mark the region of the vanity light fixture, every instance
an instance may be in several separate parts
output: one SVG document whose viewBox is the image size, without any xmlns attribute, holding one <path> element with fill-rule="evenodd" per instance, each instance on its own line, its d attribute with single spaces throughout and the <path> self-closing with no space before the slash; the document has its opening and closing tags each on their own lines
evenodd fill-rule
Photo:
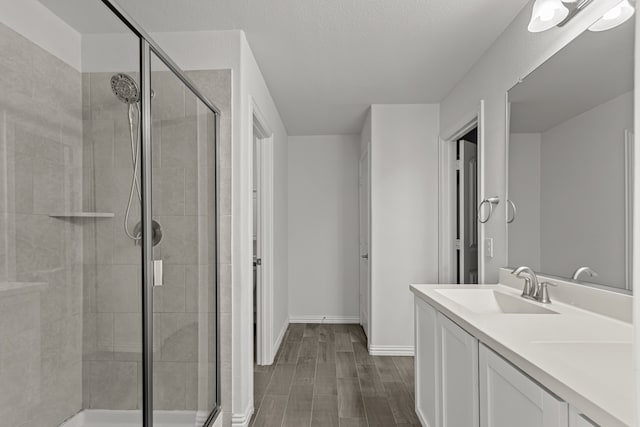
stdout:
<svg viewBox="0 0 640 427">
<path fill-rule="evenodd" d="M 581 11 L 590 4 L 594 0 L 536 0 L 533 6 L 532 15 L 528 28 L 529 32 L 540 32 L 548 30 L 556 26 L 561 27 L 565 25 Z"/>
<path fill-rule="evenodd" d="M 597 21 L 589 27 L 589 30 L 597 32 L 611 29 L 625 22 L 634 15 L 635 9 L 633 5 L 627 0 L 623 0 L 607 12 Z"/>
</svg>

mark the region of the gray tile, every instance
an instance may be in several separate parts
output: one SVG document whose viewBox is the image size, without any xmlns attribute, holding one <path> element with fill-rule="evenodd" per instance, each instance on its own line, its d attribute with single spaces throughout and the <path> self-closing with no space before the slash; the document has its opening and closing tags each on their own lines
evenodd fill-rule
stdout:
<svg viewBox="0 0 640 427">
<path fill-rule="evenodd" d="M 311 425 L 313 427 L 339 427 L 338 406 L 337 401 L 337 397 L 333 395 L 314 395 L 313 400 L 312 420 Z"/>
<path fill-rule="evenodd" d="M 337 378 L 337 389 L 339 413 L 341 418 L 365 418 L 365 414 L 362 396 L 357 378 Z"/>
<path fill-rule="evenodd" d="M 362 365 L 357 365 L 358 376 L 360 381 L 360 385 L 363 396 L 370 396 L 385 395 L 385 387 L 380 379 L 375 365 Z"/>
<path fill-rule="evenodd" d="M 158 336 L 157 348 L 160 352 L 161 360 L 166 361 L 197 362 L 198 338 L 198 334 L 197 313 L 158 313 L 154 315 L 154 323 L 158 331 Z"/>
<path fill-rule="evenodd" d="M 336 351 L 343 352 L 352 352 L 353 350 L 350 334 L 347 332 L 335 332 Z"/>
<path fill-rule="evenodd" d="M 420 425 L 415 412 L 415 404 L 414 399 L 408 392 L 404 384 L 396 382 L 383 383 L 387 393 L 388 403 L 393 413 L 395 419 L 398 424 Z"/>
<path fill-rule="evenodd" d="M 318 362 L 321 363 L 331 362 L 335 362 L 335 345 L 333 341 L 321 341 L 318 345 Z"/>
<path fill-rule="evenodd" d="M 339 422 L 340 427 L 368 427 L 367 421 L 366 418 L 344 418 L 340 417 Z"/>
<path fill-rule="evenodd" d="M 311 417 L 313 394 L 313 386 L 308 384 L 303 385 L 294 385 L 291 390 L 287 404 L 282 425 L 284 427 L 301 427 L 310 426 L 311 422 Z"/>
<path fill-rule="evenodd" d="M 91 361 L 86 364 L 87 368 L 86 372 L 88 386 L 89 384 L 88 397 L 89 409 L 135 409 L 137 406 L 137 366 L 135 362 Z"/>
<path fill-rule="evenodd" d="M 335 363 L 317 363 L 316 368 L 316 376 L 314 382 L 314 395 L 337 395 L 337 389 L 336 368 Z"/>
<path fill-rule="evenodd" d="M 337 378 L 357 378 L 358 374 L 357 373 L 354 355 L 352 352 L 341 352 L 337 351 L 336 354 L 336 368 Z"/>
<path fill-rule="evenodd" d="M 98 312 L 113 313 L 129 312 L 131 313 L 140 312 L 141 308 L 141 296 L 139 290 L 139 278 L 136 266 L 130 265 L 99 265 L 97 271 L 97 293 L 96 299 Z"/>
<path fill-rule="evenodd" d="M 305 328 L 305 324 L 290 324 L 289 326 L 287 335 L 286 340 L 289 341 L 301 341 L 303 337 Z"/>
<path fill-rule="evenodd" d="M 400 375 L 393 361 L 392 357 L 384 356 L 374 356 L 373 359 L 376 366 L 378 370 L 380 378 L 383 382 L 402 382 Z"/>
<path fill-rule="evenodd" d="M 409 390 L 414 390 L 414 357 L 393 357 L 394 364 L 398 370 L 402 380 Z"/>
<path fill-rule="evenodd" d="M 154 387 L 153 399 L 154 401 L 154 409 L 159 410 L 182 410 L 186 409 L 187 364 L 183 363 L 165 362 L 156 362 L 153 367 Z"/>
<path fill-rule="evenodd" d="M 186 296 L 185 286 L 186 274 L 184 265 L 167 264 L 163 270 L 164 274 L 162 286 L 153 288 L 154 308 L 154 312 L 159 313 L 165 312 L 172 313 L 182 313 L 186 311 L 186 304 L 185 300 Z"/>
<path fill-rule="evenodd" d="M 277 396 L 285 396 L 289 395 L 295 371 L 295 365 L 283 364 L 281 365 L 277 365 L 274 370 L 273 376 L 266 390 L 266 395 Z"/>
<path fill-rule="evenodd" d="M 391 410 L 385 396 L 364 396 L 364 403 L 368 425 L 370 427 L 386 427 L 395 425 L 395 421 Z"/>
<path fill-rule="evenodd" d="M 288 397 L 287 395 L 282 395 L 278 396 L 274 395 L 266 395 L 263 401 L 252 425 L 256 427 L 281 427 L 283 421 L 285 409 L 287 405 Z"/>
<path fill-rule="evenodd" d="M 353 342 L 352 344 L 357 365 L 358 364 L 368 364 L 373 365 L 374 363 L 373 359 L 369 356 L 368 350 L 365 344 L 358 342 Z"/>
<path fill-rule="evenodd" d="M 297 363 L 299 353 L 301 345 L 301 341 L 283 341 L 282 346 L 279 357 L 277 361 L 278 364 L 293 364 Z"/>
</svg>

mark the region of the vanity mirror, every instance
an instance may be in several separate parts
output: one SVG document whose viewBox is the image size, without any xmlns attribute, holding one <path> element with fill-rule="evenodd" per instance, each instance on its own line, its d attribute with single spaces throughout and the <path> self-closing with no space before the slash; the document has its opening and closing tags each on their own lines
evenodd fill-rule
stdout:
<svg viewBox="0 0 640 427">
<path fill-rule="evenodd" d="M 508 263 L 512 266 L 526 265 L 544 274 L 569 278 L 581 267 L 590 267 L 579 272 L 577 281 L 631 290 L 631 181 L 633 142 L 633 90 L 634 20 L 629 20 L 625 24 L 604 32 L 584 32 L 508 92 L 507 195 Z"/>
</svg>

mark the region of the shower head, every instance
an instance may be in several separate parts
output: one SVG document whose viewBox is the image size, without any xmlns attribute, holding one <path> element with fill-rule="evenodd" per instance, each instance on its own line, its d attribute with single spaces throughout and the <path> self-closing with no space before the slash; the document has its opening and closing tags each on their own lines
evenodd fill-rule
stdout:
<svg viewBox="0 0 640 427">
<path fill-rule="evenodd" d="M 140 92 L 137 84 L 133 78 L 126 74 L 122 73 L 112 75 L 111 80 L 111 87 L 113 92 L 119 100 L 127 104 L 134 104 L 138 102 L 140 98 Z"/>
</svg>

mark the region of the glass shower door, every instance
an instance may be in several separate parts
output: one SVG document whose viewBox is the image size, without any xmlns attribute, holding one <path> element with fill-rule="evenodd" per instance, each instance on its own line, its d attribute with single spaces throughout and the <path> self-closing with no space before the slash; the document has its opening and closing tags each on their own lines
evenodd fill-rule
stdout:
<svg viewBox="0 0 640 427">
<path fill-rule="evenodd" d="M 152 176 L 153 256 L 153 391 L 153 411 L 154 425 L 159 425 L 170 418 L 183 417 L 186 424 L 204 426 L 217 403 L 217 349 L 216 210 L 216 115 L 159 58 L 151 53 L 151 87 L 154 95 L 151 102 L 152 150 Z"/>
</svg>

